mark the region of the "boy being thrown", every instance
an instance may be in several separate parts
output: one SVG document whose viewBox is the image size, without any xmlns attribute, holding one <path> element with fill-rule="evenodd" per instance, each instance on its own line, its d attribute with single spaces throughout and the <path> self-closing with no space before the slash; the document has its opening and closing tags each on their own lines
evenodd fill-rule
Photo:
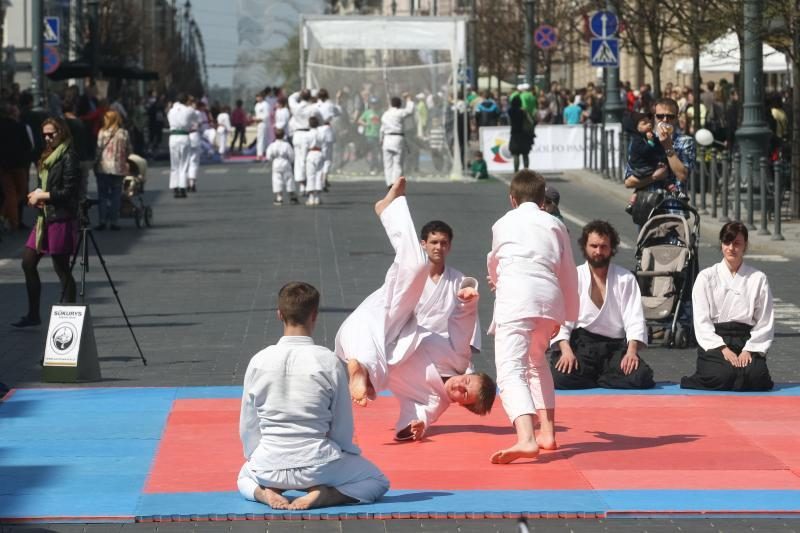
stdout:
<svg viewBox="0 0 800 533">
<path fill-rule="evenodd" d="M 350 381 L 350 391 L 353 402 L 362 406 L 375 397 L 377 392 L 386 389 L 389 384 L 390 367 L 397 365 L 407 357 L 412 358 L 421 341 L 414 313 L 427 281 L 429 269 L 426 257 L 417 237 L 405 197 L 406 178 L 399 177 L 384 198 L 376 203 L 375 208 L 395 251 L 394 261 L 387 271 L 383 285 L 365 299 L 343 323 L 336 336 L 335 351 L 346 362 Z M 456 374 L 444 381 L 444 390 L 450 402 L 467 405 L 478 397 L 483 379 Z M 458 298 L 468 302 L 478 296 L 474 286 L 460 288 Z M 422 372 L 420 387 L 424 386 L 424 372 Z"/>
<path fill-rule="evenodd" d="M 551 338 L 563 322 L 577 320 L 579 305 L 577 275 L 567 230 L 563 223 L 540 208 L 545 203 L 545 179 L 535 171 L 523 170 L 514 175 L 510 188 L 511 209 L 492 226 L 493 239 L 487 262 L 489 283 L 496 293 L 493 322 L 488 333 L 494 333 L 497 382 L 504 408 L 516 430 L 517 442 L 509 448 L 496 452 L 491 458 L 492 463 L 508 463 L 517 459 L 537 457 L 540 448 L 556 449 L 554 424 L 555 396 L 553 380 L 545 354 Z M 538 436 L 534 435 L 534 413 L 541 424 Z"/>
</svg>

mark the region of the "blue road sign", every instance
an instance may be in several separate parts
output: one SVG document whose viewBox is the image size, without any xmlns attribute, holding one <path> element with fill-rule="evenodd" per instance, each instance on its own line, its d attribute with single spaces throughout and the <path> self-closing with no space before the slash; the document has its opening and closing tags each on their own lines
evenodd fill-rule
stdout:
<svg viewBox="0 0 800 533">
<path fill-rule="evenodd" d="M 43 48 L 43 66 L 45 74 L 50 74 L 56 71 L 60 65 L 60 56 L 57 48 L 46 44 Z"/>
<path fill-rule="evenodd" d="M 459 69 L 457 79 L 458 79 L 458 83 L 462 84 L 473 85 L 473 72 L 471 67 L 464 67 L 466 68 Z"/>
<path fill-rule="evenodd" d="M 590 60 L 591 66 L 596 67 L 619 67 L 619 43 L 618 39 L 595 39 L 591 39 Z"/>
<path fill-rule="evenodd" d="M 594 35 L 600 38 L 607 38 L 614 37 L 618 29 L 618 18 L 613 12 L 607 11 L 598 11 L 590 18 L 590 29 Z"/>
<path fill-rule="evenodd" d="M 546 24 L 542 24 L 535 30 L 534 37 L 535 43 L 540 49 L 547 50 L 553 47 L 557 44 L 557 32 L 555 28 Z"/>
<path fill-rule="evenodd" d="M 43 40 L 45 45 L 58 45 L 60 42 L 60 18 L 50 16 L 44 17 Z"/>
</svg>

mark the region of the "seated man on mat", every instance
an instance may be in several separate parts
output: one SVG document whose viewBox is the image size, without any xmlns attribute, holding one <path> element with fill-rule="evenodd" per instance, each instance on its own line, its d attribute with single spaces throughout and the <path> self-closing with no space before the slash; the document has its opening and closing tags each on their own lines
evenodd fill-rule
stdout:
<svg viewBox="0 0 800 533">
<path fill-rule="evenodd" d="M 624 389 L 645 389 L 654 387 L 653 371 L 639 356 L 638 352 L 647 345 L 647 332 L 639 287 L 634 274 L 610 262 L 619 244 L 618 232 L 607 222 L 595 220 L 584 226 L 579 243 L 587 262 L 577 267 L 580 303 L 578 321 L 564 324 L 551 343 L 556 349 L 551 356 L 551 366 L 556 389 L 582 389 L 598 387 Z"/>
<path fill-rule="evenodd" d="M 380 498 L 389 488 L 389 481 L 375 465 L 360 455 L 360 450 L 353 442 L 354 424 L 345 368 L 337 356 L 325 347 L 315 345 L 311 336 L 316 322 L 320 297 L 318 291 L 308 283 L 290 282 L 279 291 L 278 316 L 284 325 L 284 334 L 276 345 L 269 346 L 251 359 L 245 375 L 240 420 L 240 435 L 246 460 L 238 476 L 238 490 L 246 499 L 263 503 L 275 509 L 299 510 L 352 503 L 371 503 Z M 288 489 L 308 492 L 290 502 L 282 493 Z"/>
<path fill-rule="evenodd" d="M 681 389 L 747 391 L 771 391 L 773 384 L 766 362 L 766 356 L 774 337 L 774 315 L 772 295 L 766 275 L 743 262 L 748 240 L 748 229 L 740 222 L 728 222 L 722 228 L 719 235 L 723 261 L 701 271 L 694 284 L 692 296 L 694 328 L 698 345 L 695 375 L 681 378 Z"/>
<path fill-rule="evenodd" d="M 414 313 L 424 290 L 429 270 L 423 250 L 417 239 L 405 196 L 405 178 L 400 177 L 391 187 L 385 198 L 376 203 L 375 209 L 395 250 L 395 258 L 387 272 L 383 286 L 367 297 L 340 327 L 336 337 L 336 354 L 347 362 L 351 396 L 356 404 L 366 406 L 368 399 L 374 399 L 376 392 L 386 389 L 389 383 L 390 368 L 407 359 L 412 359 L 414 352 L 428 332 L 418 326 Z M 457 375 L 449 378 L 444 391 L 449 401 L 464 405 L 477 399 L 481 383 L 487 378 Z M 464 303 L 478 297 L 474 287 L 464 286 L 458 290 L 458 298 Z"/>
</svg>

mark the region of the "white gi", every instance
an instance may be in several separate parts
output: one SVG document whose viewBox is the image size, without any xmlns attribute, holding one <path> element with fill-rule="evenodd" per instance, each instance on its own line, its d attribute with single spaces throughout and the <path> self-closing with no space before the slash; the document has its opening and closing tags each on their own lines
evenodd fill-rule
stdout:
<svg viewBox="0 0 800 533">
<path fill-rule="evenodd" d="M 496 296 L 493 321 L 489 333 L 495 332 L 495 355 L 497 371 L 497 382 L 505 410 L 511 421 L 524 414 L 534 414 L 536 409 L 555 408 L 555 397 L 553 380 L 545 354 L 554 325 L 577 320 L 579 309 L 577 276 L 567 230 L 563 223 L 531 202 L 526 202 L 508 212 L 493 225 L 492 249 L 486 258 L 490 280 L 496 284 Z"/>
<path fill-rule="evenodd" d="M 288 142 L 281 139 L 277 139 L 266 149 L 266 160 L 271 162 L 272 166 L 272 186 L 273 194 L 279 194 L 285 191 L 291 193 L 295 191 L 295 186 L 292 169 L 294 158 L 294 152 L 292 147 Z"/>
<path fill-rule="evenodd" d="M 275 124 L 275 128 L 283 130 L 285 135 L 284 138 L 290 138 L 292 133 L 289 129 L 289 124 L 291 115 L 289 109 L 284 107 L 276 109 L 274 117 Z"/>
<path fill-rule="evenodd" d="M 170 153 L 170 178 L 169 185 L 170 189 L 183 189 L 187 188 L 190 154 L 190 146 L 189 135 L 194 123 L 194 109 L 176 101 L 170 109 L 167 115 L 170 131 L 169 145 Z"/>
<path fill-rule="evenodd" d="M 257 157 L 263 157 L 265 153 L 268 142 L 268 131 L 271 127 L 270 122 L 270 110 L 269 103 L 265 100 L 255 103 L 254 112 L 254 117 L 257 121 L 257 131 L 256 154 Z"/>
<path fill-rule="evenodd" d="M 325 133 L 321 127 L 309 129 L 305 137 L 306 141 L 307 151 L 305 166 L 306 184 L 306 192 L 320 192 L 323 188 L 323 170 L 324 156 L 322 151 L 325 141 Z"/>
<path fill-rule="evenodd" d="M 473 372 L 471 345 L 480 344 L 475 339 L 475 333 L 478 329 L 477 318 L 478 298 L 468 302 L 461 302 L 454 296 L 458 289 L 466 287 L 477 287 L 477 280 L 462 276 L 452 293 L 454 304 L 448 311 L 447 297 L 440 299 L 432 314 L 417 316 L 418 326 L 412 352 L 389 357 L 394 362 L 389 368 L 389 378 L 388 387 L 401 405 L 395 432 L 403 431 L 413 420 L 421 420 L 425 425 L 423 433 L 434 423 L 449 406 L 450 402 L 442 378 Z M 425 307 L 432 302 L 423 295 L 423 302 L 417 308 Z M 439 331 L 424 330 L 422 323 L 426 323 Z M 399 348 L 403 350 L 403 343 L 398 343 Z M 429 320 L 433 315 L 439 319 Z M 438 286 L 446 279 L 440 279 Z M 450 270 L 459 274 L 455 269 Z"/>
<path fill-rule="evenodd" d="M 404 108 L 391 108 L 382 114 L 380 131 L 382 140 L 383 159 L 385 179 L 387 186 L 391 186 L 398 177 L 402 175 L 402 159 L 404 147 L 403 142 L 403 120 L 414 112 L 413 100 L 407 99 Z"/>
<path fill-rule="evenodd" d="M 221 156 L 224 156 L 227 150 L 227 140 L 229 132 L 233 129 L 230 119 L 230 115 L 226 112 L 220 112 L 217 117 L 217 139 L 218 151 Z"/>
<path fill-rule="evenodd" d="M 371 383 L 376 391 L 385 389 L 388 382 L 388 366 L 402 359 L 415 347 L 417 328 L 413 313 L 423 291 L 428 274 L 427 260 L 416 234 L 405 196 L 394 199 L 382 213 L 380 219 L 395 251 L 395 259 L 386 274 L 384 284 L 364 300 L 343 323 L 336 335 L 335 348 L 337 355 L 344 360 L 352 358 L 358 360 L 368 371 Z"/>
<path fill-rule="evenodd" d="M 203 133 L 202 128 L 203 115 L 196 109 L 191 108 L 194 110 L 192 121 L 192 127 L 189 135 L 190 151 L 189 164 L 187 178 L 192 181 L 196 180 L 200 162 L 202 143 L 202 137 Z"/>
<path fill-rule="evenodd" d="M 638 341 L 644 345 L 648 342 L 647 328 L 642 305 L 640 289 L 635 276 L 629 271 L 613 263 L 609 265 L 606 283 L 606 295 L 601 309 L 597 308 L 591 297 L 591 271 L 587 262 L 577 267 L 579 310 L 577 322 L 568 321 L 562 325 L 556 337 L 550 343 L 555 346 L 561 339 L 569 342 L 573 329 L 584 328 L 592 333 L 613 339 L 626 339 L 628 343 Z"/>
<path fill-rule="evenodd" d="M 261 351 L 252 358 L 246 370 L 240 418 L 240 435 L 246 461 L 239 473 L 238 488 L 244 498 L 255 501 L 254 494 L 259 485 L 278 490 L 303 490 L 320 485 L 333 487 L 344 495 L 365 503 L 376 501 L 388 490 L 389 482 L 376 466 L 360 455 L 360 450 L 353 442 L 353 417 L 346 370 L 334 354 L 326 348 L 315 345 L 312 338 L 300 336 L 284 336 L 276 344 Z"/>
<path fill-rule="evenodd" d="M 329 100 L 317 102 L 318 111 L 322 123 L 320 128 L 323 132 L 323 143 L 322 147 L 323 163 L 322 173 L 323 178 L 329 173 L 332 161 L 333 153 L 333 148 L 335 141 L 335 132 L 331 123 L 333 119 L 341 114 L 341 108 Z"/>
<path fill-rule="evenodd" d="M 744 263 L 740 267 L 736 274 L 732 276 L 725 260 L 701 271 L 695 281 L 692 296 L 694 328 L 697 341 L 701 348 L 708 351 L 725 345 L 723 339 L 715 333 L 715 324 L 730 322 L 738 322 L 752 326 L 749 339 L 743 349 L 749 352 L 766 354 L 772 343 L 774 336 L 774 314 L 772 294 L 765 274 Z"/>
<path fill-rule="evenodd" d="M 289 97 L 288 101 L 292 116 L 290 122 L 293 123 L 292 127 L 293 131 L 292 142 L 295 152 L 294 178 L 297 183 L 306 183 L 305 169 L 306 163 L 306 157 L 308 149 L 309 121 L 310 116 L 318 115 L 316 106 L 307 101 L 301 101 L 299 98 L 300 92 L 295 92 Z"/>
</svg>

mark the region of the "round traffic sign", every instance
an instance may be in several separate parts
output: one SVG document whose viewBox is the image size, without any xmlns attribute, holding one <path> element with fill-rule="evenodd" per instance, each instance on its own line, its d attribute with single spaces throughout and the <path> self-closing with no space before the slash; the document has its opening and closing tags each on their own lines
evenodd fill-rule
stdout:
<svg viewBox="0 0 800 533">
<path fill-rule="evenodd" d="M 45 74 L 51 74 L 57 70 L 60 65 L 60 58 L 59 53 L 57 47 L 47 45 L 43 47 L 43 66 Z"/>
<path fill-rule="evenodd" d="M 541 49 L 546 50 L 555 46 L 557 42 L 557 30 L 552 26 L 546 24 L 542 24 L 535 29 L 534 36 L 535 44 Z"/>
<path fill-rule="evenodd" d="M 603 39 L 613 37 L 617 33 L 618 27 L 618 19 L 615 13 L 608 11 L 598 11 L 590 18 L 590 28 L 593 34 L 598 37 Z"/>
</svg>

